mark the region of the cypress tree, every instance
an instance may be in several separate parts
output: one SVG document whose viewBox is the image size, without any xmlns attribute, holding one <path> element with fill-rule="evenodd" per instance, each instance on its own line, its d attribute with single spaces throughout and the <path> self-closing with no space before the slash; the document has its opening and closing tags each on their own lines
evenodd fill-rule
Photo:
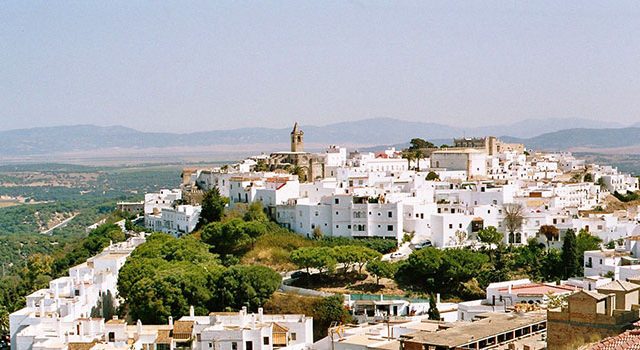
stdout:
<svg viewBox="0 0 640 350">
<path fill-rule="evenodd" d="M 572 229 L 568 229 L 565 235 L 562 248 L 562 262 L 564 270 L 564 278 L 568 278 L 576 276 L 578 274 L 580 266 L 578 264 L 579 259 L 575 233 Z"/>
<path fill-rule="evenodd" d="M 441 320 L 439 311 L 437 308 L 436 299 L 433 293 L 431 293 L 429 298 L 429 302 L 428 319 L 431 320 L 438 320 L 439 322 L 440 318 Z"/>
</svg>

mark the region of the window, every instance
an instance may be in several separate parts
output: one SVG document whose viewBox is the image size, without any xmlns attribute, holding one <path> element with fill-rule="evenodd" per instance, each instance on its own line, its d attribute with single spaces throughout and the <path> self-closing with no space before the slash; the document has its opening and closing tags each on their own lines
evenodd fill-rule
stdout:
<svg viewBox="0 0 640 350">
<path fill-rule="evenodd" d="M 393 212 L 391 211 L 388 212 L 388 217 L 391 218 L 393 217 Z"/>
<path fill-rule="evenodd" d="M 387 225 L 387 231 L 393 231 L 393 225 Z"/>
<path fill-rule="evenodd" d="M 245 344 L 245 350 L 253 350 L 253 342 L 251 341 L 246 341 Z"/>
<path fill-rule="evenodd" d="M 353 227 L 350 225 L 348 225 L 348 229 L 351 229 Z"/>
<path fill-rule="evenodd" d="M 236 350 L 238 349 L 237 342 L 232 342 L 231 345 L 232 350 Z"/>
<path fill-rule="evenodd" d="M 339 204 L 339 199 L 337 198 L 335 198 L 334 201 L 335 204 Z"/>
<path fill-rule="evenodd" d="M 459 227 L 460 228 L 462 228 L 462 224 L 460 222 Z"/>
<path fill-rule="evenodd" d="M 270 342 L 269 337 L 263 337 L 263 345 L 269 345 Z"/>
<path fill-rule="evenodd" d="M 453 228 L 453 224 L 449 224 L 449 229 L 452 229 Z"/>
<path fill-rule="evenodd" d="M 108 342 L 115 342 L 115 332 L 109 332 L 108 335 Z"/>
<path fill-rule="evenodd" d="M 213 343 L 211 342 L 209 342 L 208 345 L 209 348 L 213 348 Z"/>
<path fill-rule="evenodd" d="M 337 213 L 334 215 L 339 215 L 339 212 L 338 211 L 334 212 Z"/>
<path fill-rule="evenodd" d="M 291 332 L 291 341 L 296 341 L 297 339 L 297 335 L 294 331 L 292 334 Z"/>
</svg>

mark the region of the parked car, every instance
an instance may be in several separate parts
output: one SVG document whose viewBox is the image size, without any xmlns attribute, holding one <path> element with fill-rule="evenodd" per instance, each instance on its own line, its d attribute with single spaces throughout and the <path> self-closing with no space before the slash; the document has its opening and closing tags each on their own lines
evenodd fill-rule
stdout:
<svg viewBox="0 0 640 350">
<path fill-rule="evenodd" d="M 302 271 L 296 271 L 292 273 L 290 277 L 293 279 L 297 279 L 307 277 L 310 275 L 306 272 Z"/>
<path fill-rule="evenodd" d="M 427 241 L 422 242 L 415 245 L 414 244 L 414 249 L 417 250 L 427 247 L 431 247 L 433 246 L 431 242 L 432 241 L 427 240 Z"/>
<path fill-rule="evenodd" d="M 405 257 L 406 255 L 405 253 L 399 252 L 395 252 L 390 255 L 391 260 L 392 259 L 395 259 Z"/>
</svg>

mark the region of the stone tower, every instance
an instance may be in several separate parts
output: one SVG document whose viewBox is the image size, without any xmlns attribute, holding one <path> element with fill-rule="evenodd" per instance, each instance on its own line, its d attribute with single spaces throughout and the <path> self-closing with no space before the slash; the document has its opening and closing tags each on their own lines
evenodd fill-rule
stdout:
<svg viewBox="0 0 640 350">
<path fill-rule="evenodd" d="M 303 138 L 304 132 L 300 129 L 298 127 L 297 121 L 294 125 L 293 129 L 291 132 L 291 152 L 304 152 L 304 143 Z"/>
</svg>

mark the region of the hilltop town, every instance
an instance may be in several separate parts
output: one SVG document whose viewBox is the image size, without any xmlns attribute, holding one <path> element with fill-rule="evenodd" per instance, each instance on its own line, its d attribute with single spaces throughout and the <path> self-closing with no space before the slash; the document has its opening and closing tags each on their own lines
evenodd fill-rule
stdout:
<svg viewBox="0 0 640 350">
<path fill-rule="evenodd" d="M 128 219 L 108 228 L 123 231 L 102 251 L 27 297 L 25 307 L 10 315 L 11 349 L 219 349 L 224 350 L 327 349 L 610 349 L 609 344 L 640 342 L 640 331 L 635 330 L 640 318 L 640 219 L 637 204 L 638 178 L 610 166 L 588 163 L 567 153 L 543 153 L 491 137 L 453 139 L 452 145 L 437 146 L 416 137 L 408 148 L 363 152 L 332 145 L 322 152 L 305 152 L 304 131 L 296 123 L 290 134 L 290 150 L 258 155 L 216 168 L 185 168 L 176 188 L 146 194 L 143 202 L 119 202 L 116 210 Z M 186 284 L 180 289 L 146 298 L 165 282 Z M 201 282 L 181 282 L 191 271 L 212 275 Z M 329 305 L 343 309 L 330 318 L 318 310 L 318 305 Z M 256 289 L 252 299 L 245 299 L 243 288 Z M 377 288 L 378 292 L 353 293 L 360 287 Z M 212 294 L 192 295 L 200 287 L 210 288 Z M 183 267 L 164 270 L 177 260 Z M 188 298 L 176 304 L 181 296 L 166 293 L 189 294 Z M 326 286 L 347 281 L 343 289 Z M 285 263 L 275 264 L 274 250 Z"/>
</svg>

